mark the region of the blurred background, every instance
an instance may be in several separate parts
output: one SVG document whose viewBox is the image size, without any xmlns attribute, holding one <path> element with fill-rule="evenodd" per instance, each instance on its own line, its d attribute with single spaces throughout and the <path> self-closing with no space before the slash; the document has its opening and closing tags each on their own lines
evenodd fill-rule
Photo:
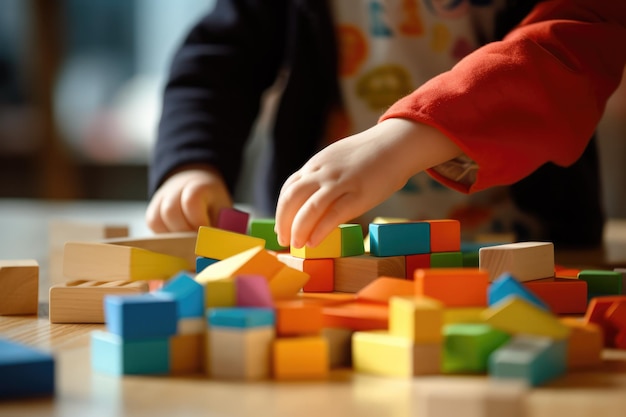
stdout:
<svg viewBox="0 0 626 417">
<path fill-rule="evenodd" d="M 214 0 L 0 0 L 0 198 L 21 198 L 111 200 L 147 200 L 147 166 L 160 110 L 160 96 L 168 66 L 173 52 L 190 26 L 213 5 Z M 609 217 L 626 218 L 626 88 L 624 83 L 611 100 L 599 129 L 599 137 L 605 204 Z M 245 201 L 251 193 L 240 193 L 239 200 Z"/>
</svg>

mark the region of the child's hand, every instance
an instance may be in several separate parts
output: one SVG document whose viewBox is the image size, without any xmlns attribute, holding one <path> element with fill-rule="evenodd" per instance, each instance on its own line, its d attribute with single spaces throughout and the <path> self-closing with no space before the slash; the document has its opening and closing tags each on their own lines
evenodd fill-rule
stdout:
<svg viewBox="0 0 626 417">
<path fill-rule="evenodd" d="M 216 223 L 220 209 L 226 207 L 232 207 L 232 200 L 227 188 L 220 174 L 212 168 L 194 166 L 180 169 L 166 180 L 155 193 L 147 208 L 146 215 L 146 223 L 155 233 L 185 231 L 195 231 L 201 226 L 211 225 Z"/>
<path fill-rule="evenodd" d="M 290 176 L 282 187 L 277 204 L 276 219 L 276 231 L 279 243 L 284 246 L 290 245 L 297 248 L 318 245 L 334 228 L 355 218 L 379 204 L 403 187 L 410 177 L 423 170 L 451 159 L 461 154 L 460 149 L 442 133 L 429 126 L 402 119 L 388 119 L 361 133 L 341 140 L 330 145 L 311 158 L 301 169 Z"/>
</svg>

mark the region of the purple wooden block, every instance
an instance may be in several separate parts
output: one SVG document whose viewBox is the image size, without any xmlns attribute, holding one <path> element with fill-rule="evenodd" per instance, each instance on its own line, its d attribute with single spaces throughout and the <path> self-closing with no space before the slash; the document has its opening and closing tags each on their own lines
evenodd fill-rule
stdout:
<svg viewBox="0 0 626 417">
<path fill-rule="evenodd" d="M 249 217 L 250 217 L 249 213 L 239 210 L 232 208 L 222 208 L 219 213 L 218 220 L 217 228 L 234 232 L 243 234 L 247 234 Z"/>
<path fill-rule="evenodd" d="M 267 279 L 261 275 L 243 274 L 235 277 L 236 303 L 238 307 L 250 307 L 273 308 L 274 304 L 273 300 Z"/>
</svg>

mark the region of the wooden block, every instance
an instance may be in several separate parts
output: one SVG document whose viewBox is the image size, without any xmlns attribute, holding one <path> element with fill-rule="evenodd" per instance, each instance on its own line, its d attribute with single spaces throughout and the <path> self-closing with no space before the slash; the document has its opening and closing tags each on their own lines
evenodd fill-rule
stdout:
<svg viewBox="0 0 626 417">
<path fill-rule="evenodd" d="M 529 281 L 525 282 L 524 286 L 546 303 L 553 314 L 584 314 L 587 308 L 588 297 L 587 294 L 587 284 L 584 280 L 559 278 Z"/>
<path fill-rule="evenodd" d="M 372 220 L 372 223 L 377 224 L 400 223 L 405 223 L 411 220 L 407 218 L 403 218 L 385 217 L 380 216 L 376 217 Z M 370 249 L 371 247 L 370 242 L 371 240 L 369 232 L 369 227 L 368 232 L 364 239 L 364 247 L 365 253 L 370 253 Z"/>
<path fill-rule="evenodd" d="M 525 300 L 546 311 L 550 311 L 549 306 L 526 287 L 518 281 L 509 273 L 503 273 L 492 282 L 488 289 L 488 304 L 492 305 L 509 296 L 515 295 Z"/>
<path fill-rule="evenodd" d="M 307 337 L 278 338 L 273 341 L 272 355 L 273 375 L 276 380 L 296 380 L 323 379 L 327 377 L 329 373 L 329 352 L 327 340 L 321 336 L 311 336 Z"/>
<path fill-rule="evenodd" d="M 479 250 L 479 262 L 480 268 L 488 271 L 491 282 L 503 273 L 507 272 L 514 276 L 520 282 L 551 277 L 554 275 L 554 245 L 549 242 L 519 242 L 508 244 L 484 247 Z"/>
<path fill-rule="evenodd" d="M 176 301 L 170 296 L 166 294 L 147 293 L 139 295 L 105 295 L 104 300 L 104 306 L 105 320 L 108 332 L 121 337 L 127 340 L 167 338 L 177 333 L 178 314 Z"/>
<path fill-rule="evenodd" d="M 154 235 L 143 237 L 127 237 L 123 236 L 109 237 L 100 241 L 102 243 L 134 247 L 147 250 L 153 252 L 164 254 L 180 258 L 185 259 L 187 263 L 186 270 L 193 271 L 196 263 L 195 247 L 197 236 L 197 232 L 174 232 L 170 233 L 159 233 Z M 74 239 L 71 241 L 86 241 L 83 239 Z"/>
<path fill-rule="evenodd" d="M 489 362 L 489 358 L 492 353 L 502 346 L 510 339 L 510 335 L 487 324 L 482 323 L 480 324 L 455 324 L 445 325 L 443 329 L 444 340 L 443 345 L 442 372 L 447 373 L 483 373 L 487 371 Z"/>
<path fill-rule="evenodd" d="M 69 279 L 80 279 L 100 281 L 137 280 L 167 280 L 179 272 L 188 268 L 188 264 L 185 259 L 134 247 L 110 244 L 87 242 L 66 242 L 64 256 L 64 276 Z"/>
<path fill-rule="evenodd" d="M 278 300 L 291 299 L 297 296 L 302 289 L 310 280 L 310 276 L 309 274 L 290 267 L 285 265 L 272 277 L 269 286 L 271 294 L 274 300 Z"/>
<path fill-rule="evenodd" d="M 447 307 L 479 307 L 487 305 L 488 275 L 487 271 L 482 270 L 478 268 L 439 268 L 435 269 L 419 269 L 415 271 L 415 296 L 424 296 L 436 299 L 440 301 Z"/>
<path fill-rule="evenodd" d="M 614 271 L 620 273 L 622 276 L 622 284 L 621 286 L 622 290 L 622 294 L 626 294 L 626 268 L 615 268 Z"/>
<path fill-rule="evenodd" d="M 48 224 L 49 269 L 48 270 L 50 286 L 67 281 L 63 274 L 63 256 L 65 243 L 69 241 L 87 241 L 100 242 L 110 239 L 124 238 L 129 236 L 129 227 L 126 225 L 107 224 L 98 222 L 76 221 L 65 219 L 52 219 Z"/>
<path fill-rule="evenodd" d="M 461 238 L 461 228 L 459 220 L 449 219 L 443 219 L 441 220 L 426 220 L 426 222 L 430 224 L 430 250 L 432 253 L 443 252 L 460 252 Z"/>
<path fill-rule="evenodd" d="M 616 271 L 596 270 L 581 270 L 578 275 L 578 279 L 587 282 L 587 291 L 589 299 L 598 296 L 622 295 L 622 284 L 623 278 L 622 274 Z"/>
<path fill-rule="evenodd" d="M 132 340 L 124 339 L 118 335 L 102 331 L 96 330 L 91 332 L 91 367 L 95 372 L 117 376 L 122 375 L 138 375 L 167 374 L 170 370 L 169 338 L 156 338 Z"/>
<path fill-rule="evenodd" d="M 105 295 L 126 295 L 146 293 L 149 289 L 147 281 L 95 281 L 75 280 L 55 285 L 49 289 L 49 319 L 51 323 L 105 323 L 103 302 Z"/>
<path fill-rule="evenodd" d="M 335 328 L 323 328 L 321 334 L 327 340 L 329 351 L 329 365 L 331 369 L 344 368 L 352 368 L 351 349 L 353 331 L 349 329 Z"/>
<path fill-rule="evenodd" d="M 426 222 L 407 222 L 405 223 L 396 223 L 380 224 L 370 223 L 369 227 L 370 245 L 370 253 L 375 256 L 400 256 L 414 254 L 430 253 L 430 224 Z"/>
<path fill-rule="evenodd" d="M 203 356 L 205 336 L 204 332 L 192 334 L 178 334 L 169 338 L 169 366 L 171 374 L 194 374 L 203 370 Z"/>
<path fill-rule="evenodd" d="M 626 296 L 622 295 L 617 295 L 613 296 L 605 296 L 595 297 L 590 300 L 583 319 L 584 323 L 591 323 L 601 326 L 604 337 L 604 347 L 613 347 L 615 343 L 615 338 L 619 332 L 619 329 L 615 327 L 612 323 L 606 320 L 606 313 L 614 303 L 626 301 Z"/>
<path fill-rule="evenodd" d="M 203 317 L 205 312 L 205 290 L 202 285 L 195 281 L 194 277 L 186 272 L 182 272 L 167 281 L 157 292 L 170 295 L 175 301 L 177 305 L 178 319 L 193 317 Z"/>
<path fill-rule="evenodd" d="M 211 258 L 207 258 L 199 256 L 196 257 L 195 265 L 196 265 L 195 269 L 196 273 L 198 273 L 205 269 L 208 266 L 213 264 L 217 262 L 219 262 L 219 260 Z"/>
<path fill-rule="evenodd" d="M 248 234 L 248 225 L 250 214 L 247 212 L 230 207 L 224 207 L 219 211 L 217 224 L 216 227 L 220 229 L 226 230 L 241 234 Z"/>
<path fill-rule="evenodd" d="M 196 255 L 219 260 L 223 260 L 238 254 L 249 249 L 256 248 L 265 248 L 265 240 L 257 237 L 206 226 L 200 226 L 198 230 L 195 251 Z"/>
<path fill-rule="evenodd" d="M 524 334 L 549 337 L 556 339 L 566 339 L 569 335 L 569 328 L 561 323 L 555 316 L 516 296 L 510 296 L 484 310 L 483 315 L 484 321 L 494 327 L 513 334 Z"/>
<path fill-rule="evenodd" d="M 388 329 L 389 307 L 385 305 L 359 302 L 355 301 L 336 305 L 327 306 L 322 309 L 324 323 L 324 327 L 334 327 L 355 330 L 367 330 Z"/>
<path fill-rule="evenodd" d="M 236 293 L 234 280 L 230 279 L 222 279 L 220 280 L 213 280 L 204 284 L 205 290 L 205 308 L 218 307 L 234 307 L 236 304 Z"/>
<path fill-rule="evenodd" d="M 368 284 L 356 293 L 356 299 L 359 301 L 367 301 L 377 303 L 388 304 L 391 297 L 398 296 L 406 296 L 413 295 L 415 291 L 413 282 L 400 278 L 380 276 Z"/>
<path fill-rule="evenodd" d="M 293 256 L 307 259 L 338 258 L 342 256 L 342 248 L 341 239 L 342 235 L 341 230 L 338 226 L 316 247 L 305 246 L 301 248 L 290 247 L 290 252 Z"/>
<path fill-rule="evenodd" d="M 297 299 L 307 302 L 313 303 L 317 305 L 326 306 L 344 304 L 349 302 L 356 301 L 356 294 L 350 293 L 303 293 L 305 292 L 297 294 Z"/>
<path fill-rule="evenodd" d="M 257 246 L 210 265 L 196 275 L 196 280 L 204 285 L 208 282 L 215 280 L 232 279 L 237 275 L 253 274 L 265 276 L 268 281 L 284 266 L 277 258 L 262 247 Z"/>
<path fill-rule="evenodd" d="M 177 335 L 181 335 L 196 334 L 204 333 L 206 326 L 206 317 L 192 317 L 190 318 L 183 318 L 178 320 L 177 327 Z"/>
<path fill-rule="evenodd" d="M 365 254 L 363 230 L 359 224 L 341 224 L 339 227 L 341 234 L 341 256 L 344 257 L 361 255 Z"/>
<path fill-rule="evenodd" d="M 494 378 L 501 379 L 514 379 L 522 381 L 533 387 L 539 386 L 551 381 L 565 374 L 567 369 L 566 361 L 567 355 L 567 340 L 555 340 L 548 337 L 525 335 L 516 335 L 505 345 L 493 353 L 489 359 L 489 375 Z"/>
<path fill-rule="evenodd" d="M 354 372 L 391 377 L 397 377 L 410 378 L 413 374 L 413 343 L 407 338 L 392 335 L 385 331 L 355 331 L 352 337 L 352 361 Z"/>
<path fill-rule="evenodd" d="M 330 292 L 334 291 L 334 259 L 307 259 L 296 257 L 287 253 L 282 253 L 277 255 L 279 261 L 292 268 L 303 272 L 309 275 L 307 282 L 301 287 L 304 292 Z"/>
<path fill-rule="evenodd" d="M 368 255 L 360 255 L 362 256 L 345 257 L 334 259 L 334 281 L 335 291 L 355 293 L 380 276 L 395 277 L 401 278 L 405 277 L 405 260 L 403 256 L 379 257 Z"/>
<path fill-rule="evenodd" d="M 445 308 L 443 312 L 443 320 L 444 324 L 465 323 L 483 323 L 483 313 L 486 308 L 480 307 L 463 307 L 459 308 Z"/>
<path fill-rule="evenodd" d="M 415 270 L 420 269 L 429 269 L 431 266 L 430 262 L 431 258 L 430 254 L 415 254 L 411 255 L 405 255 L 405 277 L 413 282 L 414 278 Z"/>
<path fill-rule="evenodd" d="M 210 366 L 210 377 L 221 379 L 252 380 L 265 379 L 271 377 L 271 358 L 272 344 L 275 338 L 275 332 L 273 326 L 261 326 L 263 327 L 243 328 L 210 327 L 208 331 Z"/>
<path fill-rule="evenodd" d="M 0 400 L 13 400 L 20 398 L 47 396 L 55 395 L 55 360 L 51 354 L 19 343 L 0 338 Z"/>
<path fill-rule="evenodd" d="M 578 279 L 578 274 L 579 274 L 581 270 L 579 269 L 559 268 L 555 266 L 555 278 L 568 279 Z"/>
<path fill-rule="evenodd" d="M 37 314 L 38 308 L 39 263 L 35 260 L 0 260 L 0 315 L 22 315 Z"/>
<path fill-rule="evenodd" d="M 236 300 L 236 305 L 240 307 L 250 307 L 273 308 L 274 303 L 267 279 L 263 275 L 247 274 L 241 274 L 234 277 L 235 284 Z"/>
<path fill-rule="evenodd" d="M 231 308 L 211 308 L 207 310 L 207 316 L 209 327 L 248 328 L 275 326 L 275 312 L 273 309 L 265 308 L 239 307 L 233 307 Z"/>
<path fill-rule="evenodd" d="M 263 218 L 261 219 L 252 219 L 250 223 L 250 229 L 249 234 L 254 237 L 265 239 L 265 247 L 267 250 L 282 251 L 290 250 L 288 246 L 283 246 L 278 243 L 276 231 L 274 231 L 275 223 L 275 218 Z"/>
<path fill-rule="evenodd" d="M 302 300 L 278 301 L 275 306 L 276 316 L 276 332 L 279 337 L 292 336 L 298 336 L 319 335 L 322 330 L 323 323 L 322 316 L 322 306 L 307 303 Z"/>
<path fill-rule="evenodd" d="M 425 344 L 440 343 L 442 339 L 443 316 L 444 308 L 443 304 L 437 300 L 425 297 L 404 296 L 404 297 L 395 296 L 390 298 L 389 307 L 389 333 L 394 336 L 403 337 L 411 341 L 416 344 Z"/>
<path fill-rule="evenodd" d="M 605 320 L 615 327 L 620 330 L 626 330 L 626 299 L 621 301 L 617 301 L 611 304 L 605 313 Z"/>
<path fill-rule="evenodd" d="M 446 268 L 463 267 L 463 254 L 460 252 L 441 252 L 430 254 L 430 268 Z"/>
<path fill-rule="evenodd" d="M 415 343 L 413 346 L 413 376 L 430 375 L 441 374 L 442 350 L 442 343 L 438 342 L 439 343 Z"/>
<path fill-rule="evenodd" d="M 602 353 L 604 346 L 604 341 L 601 327 L 592 323 L 585 323 L 580 318 L 566 317 L 562 317 L 561 322 L 570 328 L 570 334 L 567 340 L 567 369 L 579 369 L 584 368 L 597 367 L 602 364 Z"/>
</svg>

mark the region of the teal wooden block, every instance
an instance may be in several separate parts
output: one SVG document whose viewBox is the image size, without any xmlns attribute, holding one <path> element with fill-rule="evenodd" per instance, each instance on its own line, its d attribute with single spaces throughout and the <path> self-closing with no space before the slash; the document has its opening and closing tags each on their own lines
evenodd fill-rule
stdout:
<svg viewBox="0 0 626 417">
<path fill-rule="evenodd" d="M 203 317 L 205 312 L 204 303 L 204 287 L 199 283 L 187 272 L 181 272 L 166 282 L 163 287 L 158 290 L 157 293 L 168 294 L 174 299 L 177 305 L 178 319 L 198 317 Z"/>
<path fill-rule="evenodd" d="M 262 219 L 253 219 L 250 223 L 249 234 L 252 236 L 264 239 L 266 243 L 265 247 L 267 250 L 280 251 L 286 251 L 290 247 L 282 246 L 278 243 L 277 236 L 274 230 L 275 224 L 275 219 L 266 218 Z"/>
<path fill-rule="evenodd" d="M 517 296 L 546 311 L 551 311 L 549 306 L 544 301 L 539 298 L 518 281 L 510 274 L 504 273 L 494 280 L 490 285 L 488 289 L 488 305 L 491 306 L 511 295 Z"/>
<path fill-rule="evenodd" d="M 370 223 L 369 227 L 370 243 L 370 253 L 374 256 L 402 256 L 406 255 L 430 253 L 430 224 L 426 222 L 408 222 L 406 223 L 396 223 L 380 224 Z"/>
<path fill-rule="evenodd" d="M 567 370 L 567 340 L 555 340 L 545 337 L 525 335 L 516 335 L 509 342 L 494 352 L 489 359 L 489 375 L 495 378 L 520 380 L 531 386 L 538 386 L 546 383 L 565 374 Z"/>
<path fill-rule="evenodd" d="M 218 260 L 216 259 L 199 256 L 197 257 L 196 258 L 196 273 L 200 272 L 208 266 L 214 263 L 218 262 Z"/>
<path fill-rule="evenodd" d="M 622 286 L 623 284 L 623 276 L 619 271 L 597 270 L 581 270 L 578 275 L 578 279 L 586 281 L 588 286 L 588 299 L 598 296 L 607 295 L 621 295 L 623 290 Z"/>
<path fill-rule="evenodd" d="M 169 338 L 133 340 L 124 340 L 119 336 L 111 333 L 97 330 L 91 333 L 91 365 L 93 370 L 100 373 L 112 375 L 139 375 L 166 374 L 170 371 Z"/>
<path fill-rule="evenodd" d="M 6 399 L 36 397 L 53 395 L 55 390 L 55 364 L 54 357 L 49 353 L 18 343 L 4 339 L 0 339 L 0 399 Z"/>
<path fill-rule="evenodd" d="M 275 321 L 275 313 L 273 309 L 269 308 L 241 307 L 207 308 L 207 318 L 209 326 L 222 327 L 248 328 L 270 326 L 274 325 Z"/>
<path fill-rule="evenodd" d="M 463 267 L 463 254 L 460 252 L 440 252 L 436 253 L 430 253 L 430 268 L 446 268 Z"/>
<path fill-rule="evenodd" d="M 509 334 L 482 323 L 459 323 L 445 325 L 443 329 L 444 338 L 442 364 L 442 372 L 447 373 L 485 373 L 488 368 L 490 354 L 507 342 L 510 338 Z"/>
<path fill-rule="evenodd" d="M 364 241 L 363 230 L 359 224 L 341 224 L 339 227 L 341 231 L 341 255 L 342 257 L 363 255 L 365 253 L 364 246 Z"/>
</svg>

